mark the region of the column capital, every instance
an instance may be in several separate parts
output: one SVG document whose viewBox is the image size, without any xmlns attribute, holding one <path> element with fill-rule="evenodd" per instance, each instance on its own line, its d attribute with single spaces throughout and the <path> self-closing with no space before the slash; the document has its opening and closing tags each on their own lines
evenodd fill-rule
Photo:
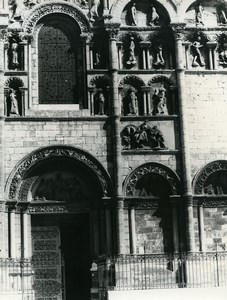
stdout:
<svg viewBox="0 0 227 300">
<path fill-rule="evenodd" d="M 140 44 L 141 47 L 147 49 L 145 48 L 149 48 L 151 46 L 151 42 L 149 41 L 141 41 Z"/>
<path fill-rule="evenodd" d="M 113 40 L 116 40 L 118 35 L 120 24 L 121 23 L 108 23 L 110 24 L 106 24 L 106 30 L 109 35 L 109 38 Z"/>
<path fill-rule="evenodd" d="M 183 22 L 181 23 L 171 23 L 170 25 L 172 29 L 176 40 L 182 40 L 184 35 L 184 31 L 186 24 L 187 23 L 183 23 Z"/>
<path fill-rule="evenodd" d="M 191 195 L 185 195 L 183 196 L 184 198 L 186 207 L 192 207 L 193 205 L 193 196 Z"/>
</svg>

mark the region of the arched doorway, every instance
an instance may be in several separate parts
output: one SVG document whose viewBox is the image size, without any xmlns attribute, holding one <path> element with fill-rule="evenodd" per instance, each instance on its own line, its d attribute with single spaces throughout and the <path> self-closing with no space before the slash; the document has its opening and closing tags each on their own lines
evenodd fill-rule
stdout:
<svg viewBox="0 0 227 300">
<path fill-rule="evenodd" d="M 178 215 L 179 206 L 178 199 L 180 194 L 179 185 L 180 182 L 177 174 L 167 167 L 158 163 L 150 162 L 140 166 L 131 172 L 125 180 L 124 191 L 129 209 L 129 214 L 130 248 L 131 253 L 164 253 L 179 252 L 179 231 L 178 224 L 179 213 Z"/>
<path fill-rule="evenodd" d="M 87 152 L 71 147 L 58 146 L 41 149 L 34 152 L 27 157 L 17 166 L 8 183 L 9 197 L 16 199 L 21 212 L 20 224 L 21 232 L 21 257 L 31 257 L 33 274 L 33 282 L 32 286 L 35 299 L 44 300 L 48 299 L 67 300 L 79 299 L 86 300 L 90 299 L 90 267 L 95 257 L 105 253 L 107 246 L 110 250 L 111 244 L 107 245 L 107 241 L 111 241 L 111 228 L 107 228 L 106 224 L 112 223 L 106 217 L 106 208 L 104 208 L 103 197 L 108 196 L 110 184 L 108 175 L 100 163 Z"/>
</svg>

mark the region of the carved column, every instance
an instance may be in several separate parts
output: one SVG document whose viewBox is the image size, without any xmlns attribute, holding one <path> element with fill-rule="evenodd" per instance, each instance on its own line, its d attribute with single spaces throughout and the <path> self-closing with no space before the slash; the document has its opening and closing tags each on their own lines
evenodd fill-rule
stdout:
<svg viewBox="0 0 227 300">
<path fill-rule="evenodd" d="M 113 250 L 112 243 L 112 236 L 111 219 L 111 210 L 110 203 L 108 203 L 112 200 L 108 199 L 109 200 L 103 199 L 105 206 L 105 211 L 106 233 L 106 253 L 109 257 L 112 253 L 112 248 Z"/>
<path fill-rule="evenodd" d="M 217 69 L 216 63 L 216 59 L 215 50 L 217 46 L 217 42 L 215 42 L 209 41 L 211 42 L 207 42 L 208 51 L 209 55 L 209 68 L 212 69 L 210 70 Z"/>
<path fill-rule="evenodd" d="M 122 60 L 122 47 L 123 43 L 121 42 L 117 42 L 118 50 L 118 57 L 119 65 L 119 69 L 120 71 L 123 67 Z"/>
<path fill-rule="evenodd" d="M 83 108 L 87 108 L 88 107 L 87 90 L 87 70 L 88 62 L 87 64 L 88 59 L 87 54 L 87 42 L 89 38 L 89 35 L 87 34 L 81 34 L 80 37 L 81 37 L 82 45 L 82 49 L 83 67 L 83 74 L 82 72 L 83 80 Z"/>
<path fill-rule="evenodd" d="M 4 85 L 4 32 L 0 30 L 0 207 L 2 207 L 5 201 L 4 192 L 4 186 L 5 182 L 4 177 L 4 133 L 5 111 L 5 106 Z M 4 224 L 4 210 L 0 208 L 0 249 L 3 249 L 4 243 L 4 236 L 5 234 L 3 228 L 5 227 L 1 224 Z"/>
<path fill-rule="evenodd" d="M 200 251 L 206 251 L 205 239 L 204 232 L 204 216 L 203 203 L 200 202 L 199 204 L 198 211 L 198 215 L 199 229 L 199 233 L 200 247 Z"/>
<path fill-rule="evenodd" d="M 183 47 L 184 45 L 185 53 L 185 67 L 187 71 L 190 67 L 189 64 L 190 63 L 189 59 L 189 55 L 190 45 L 191 43 L 187 41 L 183 41 L 185 42 L 182 42 Z"/>
<path fill-rule="evenodd" d="M 16 254 L 16 253 L 15 244 L 16 246 L 15 233 L 16 229 L 15 228 L 15 208 L 9 208 L 9 234 L 9 257 L 11 258 L 15 258 Z"/>
<path fill-rule="evenodd" d="M 188 251 L 194 251 L 195 244 L 194 239 L 193 214 L 192 200 L 191 177 L 191 167 L 190 163 L 189 142 L 187 112 L 187 104 L 185 94 L 185 82 L 184 78 L 185 74 L 184 61 L 184 53 L 182 43 L 183 35 L 183 31 L 185 24 L 181 23 L 176 24 L 171 24 L 175 35 L 176 61 L 176 71 L 178 92 L 179 108 L 180 121 L 181 129 L 181 145 L 182 157 L 183 179 L 183 183 L 184 195 L 186 206 L 187 230 L 187 247 Z"/>
<path fill-rule="evenodd" d="M 176 254 L 179 250 L 179 236 L 178 225 L 178 221 L 177 204 L 177 199 L 171 199 L 172 211 L 172 219 L 173 225 L 172 223 L 173 229 L 173 249 Z"/>
<path fill-rule="evenodd" d="M 151 69 L 150 59 L 149 48 L 151 45 L 151 43 L 149 42 L 140 42 L 140 45 L 142 49 L 143 55 L 143 68 L 144 70 L 149 69 Z"/>
<path fill-rule="evenodd" d="M 136 234 L 135 217 L 135 208 L 133 207 L 129 207 L 129 223 L 130 239 L 130 253 L 132 254 L 136 254 Z"/>
<path fill-rule="evenodd" d="M 114 186 L 115 200 L 117 203 L 117 231 L 118 249 L 118 253 L 121 254 L 125 253 L 124 228 L 123 205 L 122 192 L 121 155 L 121 149 L 120 126 L 120 120 L 121 106 L 119 101 L 118 86 L 118 61 L 117 36 L 120 24 L 108 24 L 106 29 L 109 34 L 109 67 L 111 76 L 111 80 L 112 84 L 110 92 L 112 100 L 112 108 L 109 115 L 112 115 L 112 135 L 113 149 L 112 147 L 113 155 L 113 168 Z"/>
<path fill-rule="evenodd" d="M 90 109 L 90 112 L 91 116 L 94 116 L 94 89 L 93 87 L 89 87 L 88 90 L 89 94 L 88 109 Z"/>
</svg>

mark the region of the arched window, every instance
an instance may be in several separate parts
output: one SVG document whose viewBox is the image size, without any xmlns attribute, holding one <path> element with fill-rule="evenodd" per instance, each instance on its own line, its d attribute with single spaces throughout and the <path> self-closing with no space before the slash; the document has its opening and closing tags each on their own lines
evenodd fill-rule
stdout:
<svg viewBox="0 0 227 300">
<path fill-rule="evenodd" d="M 79 66 L 82 64 L 78 61 L 82 59 L 80 43 L 80 31 L 78 25 L 69 18 L 58 14 L 53 14 L 53 16 L 43 17 L 41 27 L 38 36 L 38 57 L 39 79 L 39 104 L 72 104 L 79 103 L 78 96 L 80 91 L 77 88 L 82 85 L 77 78 L 83 77 L 79 73 L 80 71 Z"/>
</svg>

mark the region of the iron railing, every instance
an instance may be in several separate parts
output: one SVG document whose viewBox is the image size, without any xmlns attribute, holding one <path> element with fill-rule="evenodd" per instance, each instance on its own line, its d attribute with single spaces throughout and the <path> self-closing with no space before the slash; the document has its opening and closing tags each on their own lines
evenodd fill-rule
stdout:
<svg viewBox="0 0 227 300">
<path fill-rule="evenodd" d="M 122 255 L 105 259 L 100 259 L 98 262 L 98 277 L 100 292 L 104 289 L 124 290 L 145 289 L 174 288 L 195 288 L 206 287 L 227 286 L 227 252 L 198 252 L 196 253 L 166 254 L 125 255 Z"/>
<path fill-rule="evenodd" d="M 27 259 L 21 259 L 13 258 L 15 259 L 7 258 L 0 258 L 0 294 L 21 294 L 23 299 L 36 299 L 33 297 L 34 293 L 32 288 L 33 282 L 33 276 L 34 274 L 32 269 L 31 260 Z"/>
</svg>

